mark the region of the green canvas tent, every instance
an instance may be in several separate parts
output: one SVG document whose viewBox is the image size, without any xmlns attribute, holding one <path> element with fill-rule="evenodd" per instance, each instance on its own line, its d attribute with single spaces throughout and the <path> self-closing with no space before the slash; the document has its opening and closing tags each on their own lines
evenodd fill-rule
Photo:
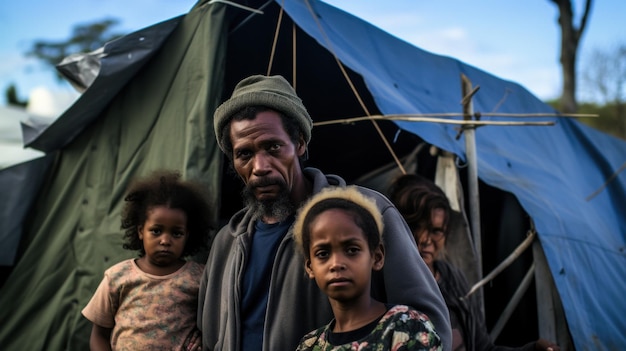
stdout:
<svg viewBox="0 0 626 351">
<path fill-rule="evenodd" d="M 87 350 L 91 324 L 79 314 L 102 277 L 103 270 L 112 264 L 135 254 L 121 249 L 120 211 L 128 180 L 157 168 L 179 169 L 185 177 L 203 178 L 210 190 L 212 203 L 217 203 L 220 196 L 221 155 L 214 140 L 210 113 L 221 99 L 226 39 L 225 6 L 199 5 L 187 15 L 130 35 L 107 46 L 107 58 L 102 61 L 101 73 L 113 76 L 94 83 L 81 99 L 35 140 L 35 146 L 55 156 L 33 204 L 25 218 L 18 259 L 0 294 L 0 346 L 4 350 Z M 125 69 L 122 75 L 106 66 Z M 114 94 L 107 93 L 110 87 L 120 89 Z M 84 126 L 85 119 L 92 120 Z"/>
</svg>

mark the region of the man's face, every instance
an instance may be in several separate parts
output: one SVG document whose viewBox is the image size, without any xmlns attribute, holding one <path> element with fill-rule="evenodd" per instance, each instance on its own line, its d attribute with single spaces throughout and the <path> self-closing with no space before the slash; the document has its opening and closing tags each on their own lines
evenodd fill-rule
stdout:
<svg viewBox="0 0 626 351">
<path fill-rule="evenodd" d="M 281 217 L 291 214 L 295 209 L 290 200 L 294 186 L 302 175 L 298 158 L 304 154 L 306 147 L 303 139 L 295 146 L 284 128 L 280 116 L 277 112 L 269 110 L 258 113 L 255 119 L 233 120 L 230 126 L 230 136 L 233 148 L 233 166 L 237 173 L 245 183 L 244 196 L 249 205 L 257 209 L 262 217 Z"/>
</svg>

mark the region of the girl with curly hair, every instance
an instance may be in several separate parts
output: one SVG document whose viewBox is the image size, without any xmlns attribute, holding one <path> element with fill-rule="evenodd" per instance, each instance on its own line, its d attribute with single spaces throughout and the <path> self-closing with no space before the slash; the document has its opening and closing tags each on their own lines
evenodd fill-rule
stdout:
<svg viewBox="0 0 626 351">
<path fill-rule="evenodd" d="M 186 259 L 205 246 L 212 226 L 210 220 L 210 206 L 203 186 L 198 183 L 183 180 L 177 172 L 161 170 L 133 182 L 127 193 L 122 214 L 121 227 L 124 231 L 124 248 L 138 252 L 138 258 L 126 260 L 116 264 L 105 271 L 103 279 L 87 306 L 82 310 L 82 314 L 93 323 L 90 341 L 90 350 L 196 350 L 201 348 L 201 336 L 196 327 L 196 316 L 199 281 L 205 265 Z"/>
</svg>

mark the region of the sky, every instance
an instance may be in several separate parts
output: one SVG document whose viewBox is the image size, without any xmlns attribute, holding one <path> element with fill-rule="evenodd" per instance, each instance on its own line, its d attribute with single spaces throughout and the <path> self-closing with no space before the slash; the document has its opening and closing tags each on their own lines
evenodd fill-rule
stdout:
<svg viewBox="0 0 626 351">
<path fill-rule="evenodd" d="M 551 0 L 528 0 L 522 1 L 500 0 L 439 0 L 435 1 L 415 0 L 324 0 L 329 4 L 343 9 L 412 44 L 430 52 L 453 57 L 500 77 L 521 84 L 542 100 L 554 99 L 560 95 L 561 79 L 559 60 L 559 45 L 558 9 Z M 15 84 L 20 97 L 25 99 L 44 90 L 54 94 L 52 100 L 62 105 L 69 105 L 78 95 L 69 84 L 59 84 L 52 71 L 33 58 L 27 58 L 24 54 L 35 40 L 55 41 L 70 38 L 73 26 L 110 17 L 119 19 L 120 23 L 115 29 L 122 32 L 131 32 L 188 12 L 195 5 L 196 0 L 32 0 L 28 1 L 1 1 L 0 9 L 0 106 L 6 104 L 4 92 L 10 84 Z M 590 20 L 579 47 L 579 72 L 590 64 L 588 58 L 592 50 L 608 50 L 616 45 L 626 43 L 626 0 L 602 0 L 595 1 Z M 579 19 L 583 0 L 574 0 L 574 11 Z M 579 83 L 579 97 L 585 93 Z"/>
</svg>

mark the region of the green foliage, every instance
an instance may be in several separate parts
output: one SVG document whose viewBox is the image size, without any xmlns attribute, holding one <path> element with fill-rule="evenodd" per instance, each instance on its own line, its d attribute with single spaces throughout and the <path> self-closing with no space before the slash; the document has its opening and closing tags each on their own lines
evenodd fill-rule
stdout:
<svg viewBox="0 0 626 351">
<path fill-rule="evenodd" d="M 107 18 L 90 23 L 75 25 L 69 39 L 57 41 L 41 40 L 36 40 L 25 54 L 39 59 L 53 68 L 65 58 L 71 54 L 80 53 L 87 53 L 102 47 L 106 43 L 121 36 L 123 34 L 113 32 L 112 28 L 118 24 L 119 20 L 111 18 Z M 61 75 L 57 74 L 57 78 L 61 79 Z"/>
<path fill-rule="evenodd" d="M 626 42 L 621 42 L 603 49 L 597 48 L 591 51 L 583 67 L 582 86 L 588 97 L 588 101 L 594 101 L 594 103 L 584 103 L 579 106 L 579 113 L 592 113 L 600 116 L 596 118 L 585 118 L 583 122 L 607 133 L 626 140 Z"/>
<path fill-rule="evenodd" d="M 552 100 L 545 101 L 543 102 L 549 105 L 555 109 L 560 111 L 560 101 L 559 99 L 556 99 Z"/>
<path fill-rule="evenodd" d="M 592 114 L 596 114 L 600 117 L 594 118 L 587 118 L 581 119 L 581 121 L 595 128 L 617 137 L 624 139 L 626 139 L 626 105 L 623 103 L 609 103 L 604 105 L 600 105 L 595 103 L 584 103 L 579 105 L 579 113 Z"/>
<path fill-rule="evenodd" d="M 24 107 L 27 105 L 27 100 L 20 100 L 17 93 L 17 89 L 15 85 L 16 84 L 11 84 L 6 88 L 5 93 L 7 104 L 10 105 Z"/>
<path fill-rule="evenodd" d="M 599 117 L 579 118 L 579 121 L 606 133 L 622 139 L 626 139 L 626 104 L 622 103 L 612 103 L 602 104 L 589 102 L 579 103 L 577 113 L 584 114 L 595 114 Z M 560 104 L 558 100 L 545 101 L 554 108 L 560 110 Z"/>
</svg>

